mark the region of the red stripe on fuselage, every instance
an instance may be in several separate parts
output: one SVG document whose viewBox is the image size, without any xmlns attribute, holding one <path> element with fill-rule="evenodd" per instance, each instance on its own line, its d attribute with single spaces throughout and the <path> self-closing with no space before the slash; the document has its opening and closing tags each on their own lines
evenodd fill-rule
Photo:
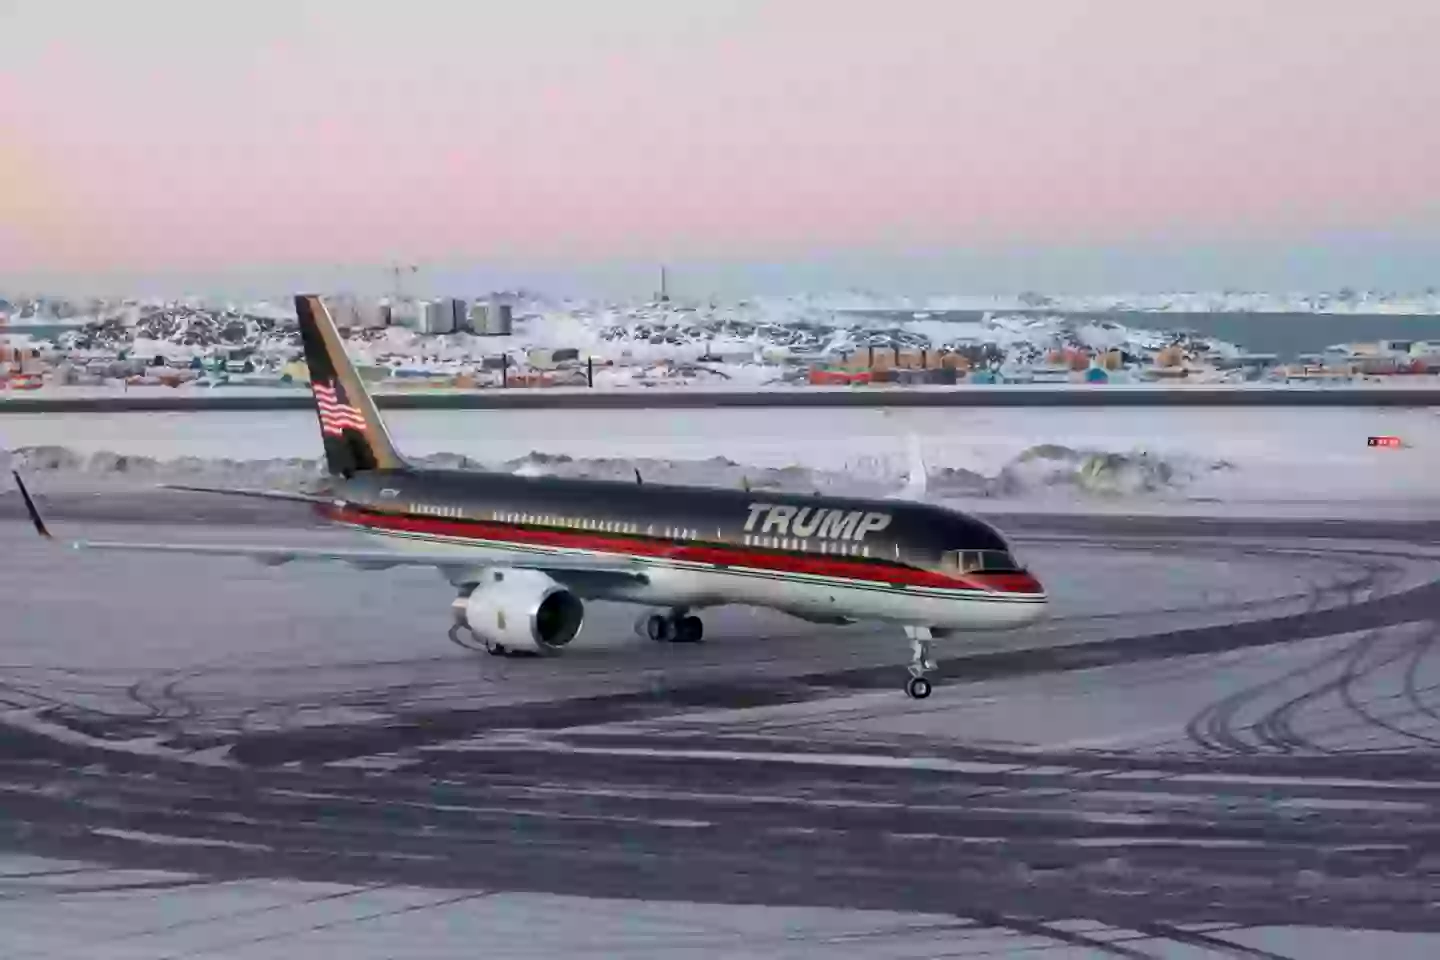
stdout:
<svg viewBox="0 0 1440 960">
<path fill-rule="evenodd" d="M 514 525 L 490 521 L 457 520 L 375 511 L 363 508 L 321 505 L 320 511 L 332 519 L 377 530 L 389 530 L 475 540 L 490 543 L 556 547 L 640 558 L 658 558 L 768 570 L 780 573 L 807 574 L 908 586 L 981 591 L 1002 594 L 1038 594 L 1043 591 L 1035 578 L 1024 572 L 957 577 L 879 559 L 860 560 L 712 544 L 688 544 L 655 537 L 611 535 L 555 528 Z"/>
</svg>

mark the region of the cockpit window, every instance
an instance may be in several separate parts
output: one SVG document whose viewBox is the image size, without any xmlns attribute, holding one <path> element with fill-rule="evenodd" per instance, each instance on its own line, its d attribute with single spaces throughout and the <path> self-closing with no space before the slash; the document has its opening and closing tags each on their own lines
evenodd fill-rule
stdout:
<svg viewBox="0 0 1440 960">
<path fill-rule="evenodd" d="M 977 572 L 1015 572 L 1021 569 L 1018 564 L 1008 552 L 995 550 L 971 550 L 967 551 L 948 551 L 942 554 L 941 569 L 948 573 L 966 574 Z"/>
</svg>

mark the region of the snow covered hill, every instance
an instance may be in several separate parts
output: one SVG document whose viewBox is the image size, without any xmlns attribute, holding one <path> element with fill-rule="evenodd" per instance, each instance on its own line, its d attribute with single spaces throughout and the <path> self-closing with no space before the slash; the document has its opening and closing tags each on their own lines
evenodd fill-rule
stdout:
<svg viewBox="0 0 1440 960">
<path fill-rule="evenodd" d="M 555 365 L 569 358 L 572 376 L 593 357 L 597 387 L 676 381 L 732 386 L 761 386 L 803 379 L 806 365 L 874 347 L 958 351 L 984 366 L 1002 364 L 1002 373 L 1053 367 L 1063 350 L 1118 351 L 1125 367 L 1152 365 L 1161 350 L 1178 345 L 1186 364 L 1202 368 L 1244 352 L 1242 344 L 1173 329 L 1185 321 L 1167 322 L 1167 314 L 1246 311 L 1253 312 L 1440 314 L 1440 294 L 1402 295 L 1344 290 L 1331 294 L 1188 293 L 1055 298 L 1031 292 L 1011 297 L 944 296 L 904 298 L 857 291 L 727 301 L 614 302 L 553 299 L 523 292 L 508 294 L 515 321 L 510 335 L 424 334 L 396 326 L 351 331 L 350 348 L 358 361 L 397 374 L 450 376 Z M 274 378 L 301 353 L 291 305 L 281 300 L 241 304 L 188 299 L 165 301 L 73 302 L 52 298 L 0 299 L 1 330 L 55 344 L 54 359 L 114 378 L 116 358 L 147 369 L 162 357 L 164 367 L 243 365 L 243 374 Z"/>
<path fill-rule="evenodd" d="M 426 336 L 401 327 L 353 331 L 350 345 L 361 362 L 392 365 L 419 364 L 438 372 L 506 354 L 520 363 L 532 350 L 570 350 L 605 361 L 630 364 L 675 361 L 746 365 L 830 357 L 871 346 L 938 349 L 989 346 L 999 355 L 1034 363 L 1045 350 L 1081 346 L 1146 354 L 1181 339 L 1162 330 L 1133 330 L 1112 322 L 1073 321 L 1058 313 L 1035 316 L 997 310 L 969 323 L 933 317 L 936 308 L 953 308 L 960 298 L 922 304 L 928 309 L 910 309 L 897 302 L 856 296 L 745 300 L 722 304 L 561 302 L 533 301 L 516 305 L 513 334 L 499 337 L 461 333 Z M 47 333 L 64 352 L 123 352 L 131 356 L 179 361 L 240 350 L 262 361 L 282 362 L 300 355 L 292 311 L 271 304 L 209 305 L 193 301 L 104 305 L 87 317 L 72 315 L 62 322 L 70 329 Z M 11 320 L 10 329 L 18 334 L 38 325 L 37 314 Z M 1212 342 L 1204 348 L 1234 352 L 1233 345 Z"/>
</svg>

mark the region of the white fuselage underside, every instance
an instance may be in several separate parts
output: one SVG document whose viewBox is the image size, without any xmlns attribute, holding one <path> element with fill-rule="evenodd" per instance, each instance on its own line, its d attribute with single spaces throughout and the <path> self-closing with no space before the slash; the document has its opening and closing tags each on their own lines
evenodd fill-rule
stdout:
<svg viewBox="0 0 1440 960">
<path fill-rule="evenodd" d="M 585 599 L 598 599 L 674 608 L 696 608 L 734 604 L 764 607 L 808 617 L 878 621 L 951 630 L 991 630 L 1011 628 L 1034 622 L 1045 614 L 1045 596 L 919 586 L 904 586 L 819 575 L 734 566 L 723 567 L 687 560 L 618 557 L 584 550 L 546 547 L 522 548 L 500 543 L 489 546 L 468 539 L 362 528 L 395 549 L 451 553 L 461 560 L 472 560 L 477 567 L 520 566 L 543 570 Z M 643 579 L 628 580 L 621 576 L 566 576 L 566 562 L 616 559 L 615 574 L 642 573 Z"/>
</svg>

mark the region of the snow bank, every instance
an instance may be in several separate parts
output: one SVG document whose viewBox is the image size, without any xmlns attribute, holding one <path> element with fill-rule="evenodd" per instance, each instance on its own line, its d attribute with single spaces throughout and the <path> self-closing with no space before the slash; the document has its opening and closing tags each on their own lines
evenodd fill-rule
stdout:
<svg viewBox="0 0 1440 960">
<path fill-rule="evenodd" d="M 908 480 L 908 466 L 895 457 L 865 457 L 843 469 L 828 469 L 799 462 L 783 466 L 746 464 L 721 456 L 695 460 L 655 457 L 579 457 L 535 451 L 521 458 L 487 463 L 459 453 L 438 453 L 412 459 L 422 466 L 453 469 L 490 470 L 528 476 L 554 476 L 631 481 L 638 472 L 647 482 L 713 486 L 802 493 L 819 492 L 841 495 L 882 496 L 895 493 Z M 1181 492 L 1193 479 L 1234 467 L 1227 462 L 1139 453 L 1076 449 L 1056 444 L 1041 444 L 1022 451 L 993 475 L 950 467 L 927 468 L 928 497 L 935 500 L 956 497 L 1019 498 L 1061 490 L 1080 498 L 1133 497 Z M 297 490 L 317 489 L 325 479 L 319 458 L 279 458 L 252 460 L 188 457 L 165 459 L 103 451 L 87 453 L 64 446 L 42 445 L 0 451 L 0 468 L 45 475 L 47 489 L 73 490 L 168 483 L 184 483 Z"/>
<path fill-rule="evenodd" d="M 1440 511 L 1440 412 L 1424 409 L 1316 408 L 1058 408 L 775 409 L 394 411 L 386 415 L 398 447 L 412 460 L 445 460 L 505 469 L 633 478 L 634 465 L 649 479 L 728 485 L 777 483 L 859 494 L 899 490 L 908 474 L 907 435 L 917 436 L 927 464 L 931 497 L 1012 504 L 1044 498 L 1048 509 L 1075 503 L 1100 508 L 1199 501 L 1303 508 L 1326 517 L 1338 503 L 1385 505 L 1424 518 Z M 318 477 L 319 438 L 313 413 L 297 410 L 265 413 L 73 414 L 9 414 L 0 419 L 0 449 L 18 452 L 57 485 L 145 485 L 160 480 L 284 486 Z M 1371 448 L 1367 436 L 1401 436 L 1403 449 Z"/>
</svg>

